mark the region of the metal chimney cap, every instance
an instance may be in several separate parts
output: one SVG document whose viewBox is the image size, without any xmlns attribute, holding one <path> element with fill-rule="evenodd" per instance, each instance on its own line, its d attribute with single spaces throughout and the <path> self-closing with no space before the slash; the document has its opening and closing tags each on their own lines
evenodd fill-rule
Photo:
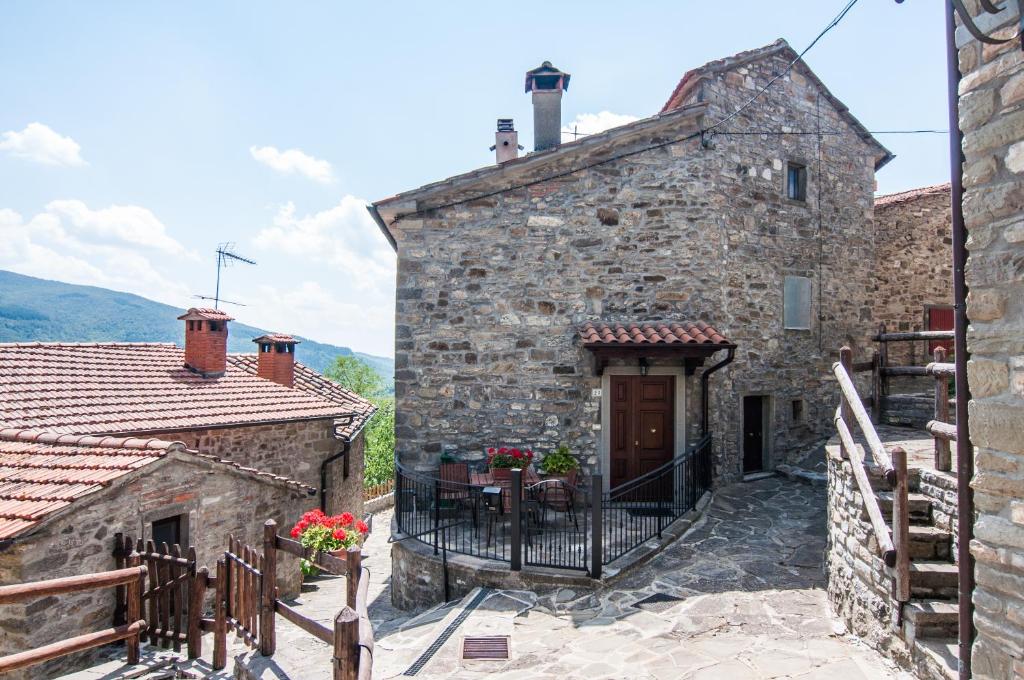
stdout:
<svg viewBox="0 0 1024 680">
<path fill-rule="evenodd" d="M 497 121 L 497 132 L 514 132 L 514 123 L 512 118 L 504 119 L 506 118 L 498 118 Z"/>
</svg>

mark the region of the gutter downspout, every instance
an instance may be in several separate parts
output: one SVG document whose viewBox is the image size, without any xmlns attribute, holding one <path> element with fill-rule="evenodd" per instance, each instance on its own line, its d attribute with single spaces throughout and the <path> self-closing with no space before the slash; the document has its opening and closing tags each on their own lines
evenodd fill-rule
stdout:
<svg viewBox="0 0 1024 680">
<path fill-rule="evenodd" d="M 702 373 L 701 378 L 701 392 L 703 417 L 702 424 L 702 436 L 708 434 L 709 416 L 709 379 L 711 374 L 726 366 L 734 360 L 735 348 L 728 348 L 726 358 L 711 367 Z"/>
<path fill-rule="evenodd" d="M 963 193 L 962 172 L 963 158 L 962 143 L 963 137 L 959 122 L 958 90 L 961 77 L 958 64 L 958 52 L 955 41 L 954 3 L 947 0 L 945 10 L 948 83 L 948 108 L 953 264 L 954 312 L 954 351 L 956 400 L 955 405 L 956 432 L 958 535 L 957 557 L 958 567 L 958 639 L 959 679 L 964 680 L 971 678 L 971 656 L 974 633 L 973 619 L 974 563 L 969 546 L 973 537 L 974 512 L 973 493 L 970 485 L 974 474 L 974 454 L 969 431 L 968 406 L 970 394 L 967 376 L 967 331 L 965 263 L 967 258 L 966 247 L 966 230 L 963 212 Z"/>
<path fill-rule="evenodd" d="M 369 204 L 366 208 L 391 246 L 397 254 L 397 243 L 380 214 L 375 205 Z"/>
<path fill-rule="evenodd" d="M 341 451 L 326 458 L 322 462 L 320 468 L 320 489 L 319 493 L 320 501 L 320 510 L 326 514 L 326 497 L 327 475 L 327 467 L 329 463 L 344 457 L 350 452 L 351 446 L 351 439 L 345 439 L 343 447 Z"/>
</svg>

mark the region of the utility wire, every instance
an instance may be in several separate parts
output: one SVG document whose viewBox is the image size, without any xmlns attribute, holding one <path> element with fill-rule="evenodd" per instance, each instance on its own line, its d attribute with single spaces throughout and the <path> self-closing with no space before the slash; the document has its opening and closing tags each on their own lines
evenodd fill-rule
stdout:
<svg viewBox="0 0 1024 680">
<path fill-rule="evenodd" d="M 840 13 L 822 30 L 808 46 L 793 59 L 783 71 L 775 76 L 762 88 L 736 110 L 704 130 L 704 132 L 709 132 L 731 120 L 754 102 L 776 82 L 785 75 L 790 72 L 793 66 L 799 61 L 831 30 L 838 25 L 858 0 L 850 0 Z"/>
</svg>

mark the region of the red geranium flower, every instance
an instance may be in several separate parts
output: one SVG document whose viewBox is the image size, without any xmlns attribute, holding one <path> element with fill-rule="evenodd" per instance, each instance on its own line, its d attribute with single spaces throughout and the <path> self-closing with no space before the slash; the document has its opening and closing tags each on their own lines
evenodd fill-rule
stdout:
<svg viewBox="0 0 1024 680">
<path fill-rule="evenodd" d="M 517 449 L 513 449 L 512 454 L 513 458 L 520 459 L 524 456 L 523 455 L 521 451 Z"/>
<path fill-rule="evenodd" d="M 360 519 L 356 524 L 356 528 L 361 534 L 365 534 L 369 532 L 369 527 Z"/>
<path fill-rule="evenodd" d="M 495 448 L 491 447 L 487 449 L 488 454 L 492 455 L 492 457 L 495 453 Z"/>
<path fill-rule="evenodd" d="M 507 453 L 508 453 L 508 449 L 505 447 L 501 447 L 498 451 L 498 453 L 503 455 Z"/>
<path fill-rule="evenodd" d="M 339 528 L 334 530 L 332 535 L 335 540 L 342 541 L 346 540 L 347 536 L 347 532 L 343 529 Z"/>
<path fill-rule="evenodd" d="M 347 527 L 351 525 L 355 521 L 353 516 L 350 512 L 345 512 L 340 515 L 340 523 L 342 527 Z"/>
<path fill-rule="evenodd" d="M 301 535 L 301 531 L 298 525 L 295 525 L 291 530 L 290 534 L 292 538 L 297 538 Z"/>
</svg>

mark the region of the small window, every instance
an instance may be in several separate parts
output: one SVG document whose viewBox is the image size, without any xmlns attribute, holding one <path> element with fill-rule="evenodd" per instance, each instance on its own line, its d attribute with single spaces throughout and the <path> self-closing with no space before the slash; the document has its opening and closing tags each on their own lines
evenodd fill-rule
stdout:
<svg viewBox="0 0 1024 680">
<path fill-rule="evenodd" d="M 271 350 L 271 344 L 269 343 L 261 343 L 260 348 L 261 348 L 261 352 L 265 353 L 269 353 Z"/>
<path fill-rule="evenodd" d="M 787 197 L 792 200 L 801 201 L 806 201 L 807 170 L 805 166 L 797 163 L 791 162 L 787 164 L 787 183 L 786 187 Z"/>
<path fill-rule="evenodd" d="M 215 321 L 208 321 L 208 326 L 209 330 L 214 332 L 219 331 L 219 323 Z"/>
<path fill-rule="evenodd" d="M 796 276 L 786 276 L 784 282 L 784 329 L 810 330 L 811 308 L 811 278 Z"/>
<path fill-rule="evenodd" d="M 798 424 L 804 421 L 804 399 L 794 399 L 791 403 L 791 422 L 794 424 Z"/>
<path fill-rule="evenodd" d="M 182 545 L 182 541 L 183 537 L 182 532 L 182 515 L 174 516 L 154 521 L 152 524 L 152 540 L 158 551 L 163 543 L 166 543 L 169 547 L 175 545 Z"/>
</svg>

